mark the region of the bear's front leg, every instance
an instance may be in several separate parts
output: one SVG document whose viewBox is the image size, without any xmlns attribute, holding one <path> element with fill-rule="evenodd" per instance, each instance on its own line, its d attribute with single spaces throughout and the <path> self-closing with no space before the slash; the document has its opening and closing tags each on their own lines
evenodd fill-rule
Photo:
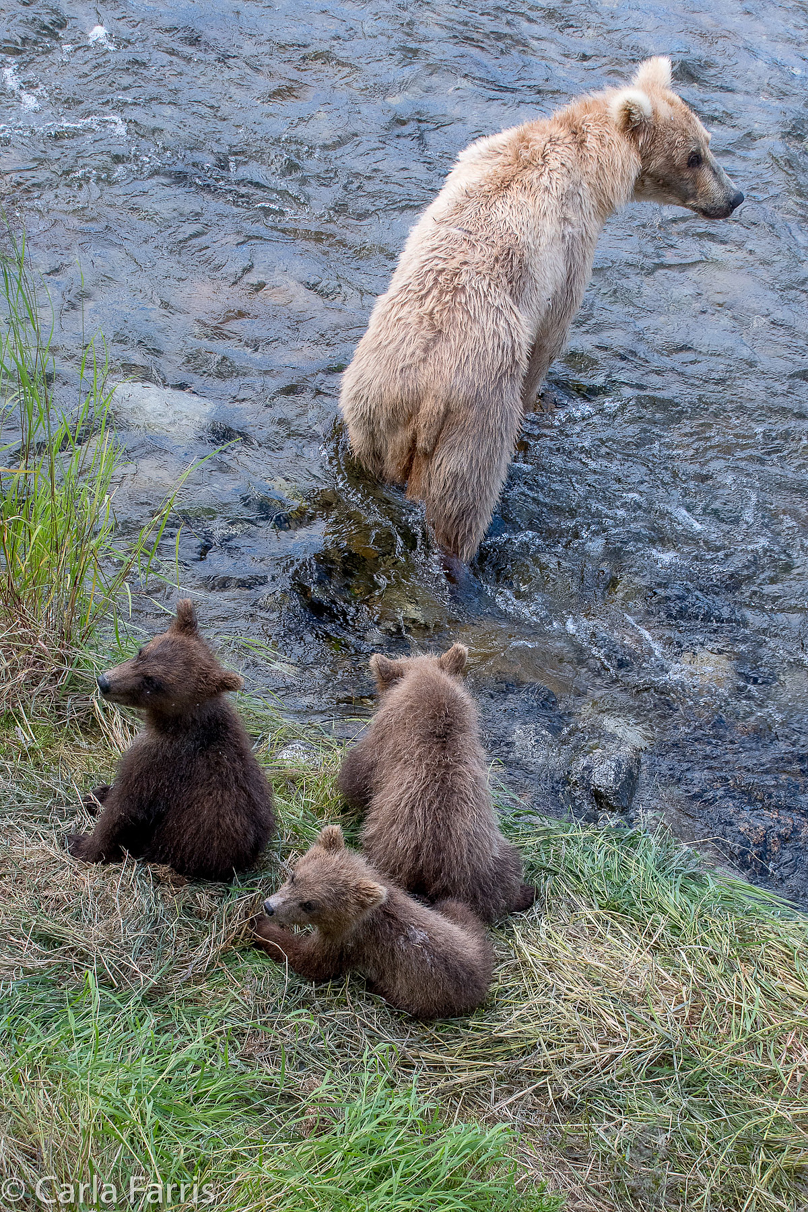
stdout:
<svg viewBox="0 0 808 1212">
<path fill-rule="evenodd" d="M 136 805 L 122 798 L 116 783 L 104 792 L 104 804 L 93 833 L 86 835 L 70 834 L 66 840 L 68 850 L 72 856 L 87 862 L 109 862 L 120 861 L 123 856 L 122 843 L 132 834 L 132 826 L 145 819 L 146 813 Z"/>
<path fill-rule="evenodd" d="M 93 789 L 82 798 L 82 806 L 92 815 L 97 815 L 104 804 L 112 788 L 110 784 L 103 784 Z"/>
<path fill-rule="evenodd" d="M 317 933 L 310 935 L 297 935 L 277 925 L 267 915 L 260 915 L 253 920 L 255 943 L 264 949 L 272 959 L 279 963 L 287 962 L 296 973 L 315 981 L 325 981 L 338 977 L 345 969 L 337 955 L 323 946 L 322 940 Z"/>
</svg>

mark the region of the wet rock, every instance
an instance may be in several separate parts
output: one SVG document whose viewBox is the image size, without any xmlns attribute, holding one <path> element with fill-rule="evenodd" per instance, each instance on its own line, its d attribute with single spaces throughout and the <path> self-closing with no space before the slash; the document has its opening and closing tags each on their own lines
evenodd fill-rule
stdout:
<svg viewBox="0 0 808 1212">
<path fill-rule="evenodd" d="M 630 807 L 636 788 L 640 770 L 640 749 L 629 746 L 598 748 L 580 757 L 573 763 L 568 776 L 571 786 L 593 801 L 596 807 L 602 811 L 625 812 Z"/>
<path fill-rule="evenodd" d="M 320 768 L 322 757 L 316 746 L 303 740 L 295 740 L 288 744 L 274 756 L 274 763 L 297 768 Z"/>
<path fill-rule="evenodd" d="M 153 432 L 169 434 L 179 439 L 199 436 L 210 423 L 215 407 L 212 401 L 193 394 L 144 383 L 123 383 L 116 386 L 112 408 L 117 421 L 128 428 L 143 429 Z"/>
<path fill-rule="evenodd" d="M 539 723 L 518 724 L 514 729 L 512 739 L 512 757 L 529 769 L 534 769 L 553 766 L 557 763 L 557 752 L 556 739 L 548 729 Z"/>
</svg>

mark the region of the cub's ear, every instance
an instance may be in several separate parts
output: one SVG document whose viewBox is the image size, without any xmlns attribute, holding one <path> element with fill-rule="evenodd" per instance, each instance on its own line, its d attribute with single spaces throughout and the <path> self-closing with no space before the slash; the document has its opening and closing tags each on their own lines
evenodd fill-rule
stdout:
<svg viewBox="0 0 808 1212">
<path fill-rule="evenodd" d="M 380 905 L 387 899 L 387 889 L 374 881 L 367 879 L 360 879 L 353 888 L 353 894 L 360 910 L 367 911 Z"/>
<path fill-rule="evenodd" d="M 244 684 L 243 679 L 236 673 L 229 671 L 224 671 L 220 680 L 220 693 L 240 690 Z"/>
<path fill-rule="evenodd" d="M 380 689 L 390 686 L 394 680 L 404 675 L 404 667 L 403 662 L 389 659 L 385 655 L 376 653 L 369 660 L 370 669 Z"/>
<path fill-rule="evenodd" d="M 644 61 L 638 69 L 633 82 L 636 87 L 642 90 L 652 89 L 667 90 L 671 88 L 672 70 L 671 58 L 663 56 L 657 56 Z"/>
<path fill-rule="evenodd" d="M 198 625 L 196 613 L 191 599 L 182 599 L 177 602 L 176 616 L 168 630 L 177 634 L 193 635 L 198 633 Z"/>
<path fill-rule="evenodd" d="M 646 93 L 637 88 L 625 88 L 615 93 L 610 102 L 609 107 L 610 114 L 618 129 L 626 133 L 639 129 L 652 118 L 652 104 Z"/>
<path fill-rule="evenodd" d="M 439 658 L 440 667 L 446 672 L 453 675 L 458 675 L 463 672 L 467 662 L 468 654 L 468 648 L 460 643 L 455 643 L 450 649 Z"/>
<path fill-rule="evenodd" d="M 335 852 L 345 848 L 345 843 L 341 827 L 338 825 L 329 825 L 322 829 L 317 840 L 317 844 L 325 850 Z"/>
</svg>

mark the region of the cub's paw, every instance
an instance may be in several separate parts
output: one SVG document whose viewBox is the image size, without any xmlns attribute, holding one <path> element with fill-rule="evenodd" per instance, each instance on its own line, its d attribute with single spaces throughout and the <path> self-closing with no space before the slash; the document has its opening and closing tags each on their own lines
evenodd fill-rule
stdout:
<svg viewBox="0 0 808 1212">
<path fill-rule="evenodd" d="M 537 893 L 537 889 L 530 885 L 523 883 L 521 885 L 519 894 L 513 908 L 517 912 L 526 910 L 534 904 Z"/>
<path fill-rule="evenodd" d="M 97 815 L 100 809 L 104 804 L 107 797 L 111 789 L 111 785 L 103 784 L 93 789 L 82 798 L 82 806 L 92 815 Z"/>
<path fill-rule="evenodd" d="M 252 923 L 256 944 L 265 949 L 270 956 L 278 962 L 284 962 L 287 957 L 288 943 L 292 936 L 290 932 L 272 922 L 268 916 L 262 914 L 253 919 Z"/>
<path fill-rule="evenodd" d="M 83 834 L 70 834 L 65 836 L 65 843 L 68 851 L 72 857 L 89 862 L 95 861 L 95 857 L 92 853 L 91 844 L 91 835 Z"/>
</svg>

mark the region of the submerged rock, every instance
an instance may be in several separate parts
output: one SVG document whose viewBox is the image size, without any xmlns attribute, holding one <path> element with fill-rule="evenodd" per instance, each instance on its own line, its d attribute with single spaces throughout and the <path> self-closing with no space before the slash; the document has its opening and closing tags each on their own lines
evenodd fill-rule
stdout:
<svg viewBox="0 0 808 1212">
<path fill-rule="evenodd" d="M 130 428 L 169 434 L 177 438 L 187 438 L 200 435 L 211 421 L 215 408 L 214 403 L 206 398 L 189 393 L 146 383 L 120 383 L 115 390 L 112 406 L 113 413 L 120 424 Z"/>
</svg>

